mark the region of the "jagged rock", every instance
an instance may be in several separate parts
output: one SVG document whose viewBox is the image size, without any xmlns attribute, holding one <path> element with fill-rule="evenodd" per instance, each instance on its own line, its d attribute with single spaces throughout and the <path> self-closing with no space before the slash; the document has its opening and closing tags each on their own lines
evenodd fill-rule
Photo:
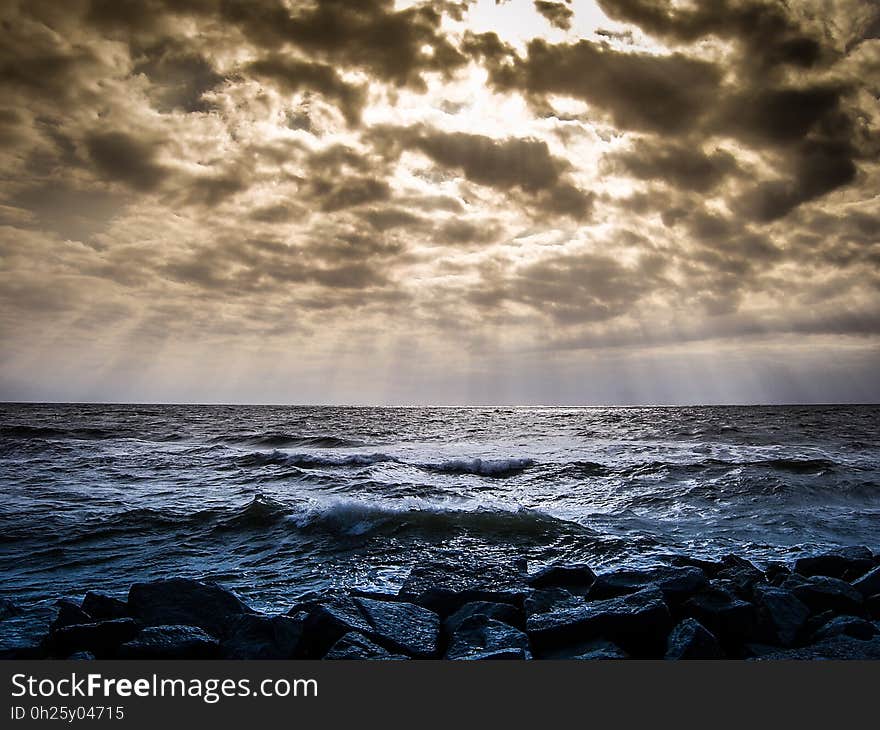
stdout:
<svg viewBox="0 0 880 730">
<path fill-rule="evenodd" d="M 588 602 L 581 605 L 546 613 L 536 614 L 528 617 L 526 626 L 533 648 L 541 652 L 596 639 L 609 639 L 636 656 L 651 656 L 659 653 L 672 623 L 668 608 L 659 589 L 652 587 L 641 591 L 612 599 Z"/>
<path fill-rule="evenodd" d="M 152 626 L 142 629 L 134 639 L 123 644 L 119 648 L 117 654 L 119 658 L 130 659 L 208 659 L 217 657 L 219 650 L 219 641 L 200 628 L 191 626 L 169 625 L 171 626 Z"/>
<path fill-rule="evenodd" d="M 774 652 L 755 657 L 755 661 L 788 660 L 876 660 L 880 659 L 880 638 L 876 638 L 866 641 L 857 639 L 844 635 L 839 635 L 824 640 L 811 646 Z"/>
<path fill-rule="evenodd" d="M 402 660 L 409 658 L 399 654 L 393 654 L 356 632 L 348 632 L 336 641 L 323 658 L 327 660 Z"/>
<path fill-rule="evenodd" d="M 128 617 L 128 608 L 126 602 L 114 597 L 101 593 L 89 591 L 85 596 L 82 602 L 81 609 L 96 620 L 104 620 Z"/>
<path fill-rule="evenodd" d="M 563 587 L 573 593 L 585 593 L 595 580 L 596 576 L 592 569 L 586 564 L 557 563 L 549 565 L 528 577 L 527 582 L 532 588 Z"/>
<path fill-rule="evenodd" d="M 865 609 L 870 618 L 876 620 L 880 620 L 880 594 L 868 597 L 865 602 Z"/>
<path fill-rule="evenodd" d="M 415 657 L 426 658 L 434 656 L 439 652 L 439 638 L 440 620 L 438 614 L 415 604 L 378 601 L 362 598 L 355 599 L 371 627 L 370 637 L 393 650 Z"/>
<path fill-rule="evenodd" d="M 306 607 L 307 615 L 303 623 L 303 630 L 299 652 L 305 658 L 321 658 L 341 638 L 347 633 L 352 632 L 366 635 L 371 633 L 372 628 L 364 616 L 354 598 L 335 596 Z M 298 606 L 291 610 L 299 613 L 303 608 Z"/>
<path fill-rule="evenodd" d="M 717 573 L 725 567 L 720 561 L 707 560 L 685 555 L 673 554 L 664 556 L 663 560 L 670 565 L 678 567 L 695 567 L 699 568 L 710 578 L 714 578 Z"/>
<path fill-rule="evenodd" d="M 756 587 L 761 584 L 766 584 L 765 574 L 749 561 L 734 555 L 727 555 L 722 560 L 723 568 L 716 573 L 715 579 L 726 588 L 744 600 L 748 600 Z"/>
<path fill-rule="evenodd" d="M 147 625 L 179 625 L 196 626 L 215 636 L 219 636 L 230 616 L 253 612 L 236 595 L 216 584 L 182 578 L 174 578 L 146 583 L 136 583 L 131 586 L 128 597 L 128 609 L 132 615 Z"/>
<path fill-rule="evenodd" d="M 682 609 L 685 615 L 696 619 L 717 637 L 727 653 L 736 653 L 739 649 L 751 636 L 754 630 L 756 617 L 754 605 L 737 597 L 729 591 L 715 586 L 711 586 L 685 601 Z"/>
<path fill-rule="evenodd" d="M 787 577 L 791 575 L 791 571 L 785 564 L 778 562 L 771 562 L 768 563 L 764 572 L 767 580 L 770 584 L 777 587 L 781 585 Z"/>
<path fill-rule="evenodd" d="M 143 626 L 130 617 L 92 623 L 69 625 L 54 631 L 47 637 L 46 648 L 54 656 L 65 657 L 76 651 L 87 651 L 99 658 L 112 657 L 122 644 L 135 638 Z"/>
<path fill-rule="evenodd" d="M 85 612 L 74 602 L 68 599 L 60 599 L 55 602 L 56 614 L 49 628 L 50 632 L 56 631 L 64 627 L 72 625 L 93 623 L 95 619 Z"/>
<path fill-rule="evenodd" d="M 444 621 L 444 629 L 448 635 L 454 634 L 465 620 L 473 616 L 483 616 L 521 629 L 524 625 L 524 618 L 522 612 L 510 604 L 477 601 L 466 604 Z"/>
<path fill-rule="evenodd" d="M 673 628 L 667 640 L 667 647 L 665 658 L 669 660 L 700 659 L 717 659 L 723 657 L 723 653 L 716 637 L 696 620 L 688 617 Z"/>
<path fill-rule="evenodd" d="M 0 620 L 2 620 L 14 616 L 19 615 L 22 611 L 9 599 L 0 598 Z"/>
<path fill-rule="evenodd" d="M 644 570 L 622 570 L 599 574 L 596 578 L 587 595 L 589 600 L 602 600 L 632 593 L 650 587 L 655 587 L 663 593 L 665 600 L 673 604 L 680 602 L 708 585 L 708 580 L 704 572 L 699 568 L 691 566 L 687 567 L 662 566 Z"/>
<path fill-rule="evenodd" d="M 229 619 L 223 633 L 224 637 L 221 647 L 221 653 L 224 658 L 237 659 L 280 660 L 294 658 L 297 654 L 303 631 L 304 621 L 300 618 L 285 616 L 270 616 L 243 614 Z"/>
<path fill-rule="evenodd" d="M 758 586 L 753 593 L 757 609 L 758 635 L 761 640 L 780 646 L 788 647 L 795 644 L 802 632 L 810 616 L 810 609 L 791 592 L 782 588 L 766 586 Z"/>
<path fill-rule="evenodd" d="M 67 660 L 78 661 L 90 661 L 96 658 L 92 653 L 84 651 L 79 651 L 74 653 L 67 657 Z"/>
<path fill-rule="evenodd" d="M 798 559 L 795 563 L 794 571 L 805 577 L 823 576 L 845 580 L 852 580 L 866 573 L 874 567 L 874 556 L 869 548 L 862 546 L 841 548 L 821 554 Z"/>
<path fill-rule="evenodd" d="M 556 611 L 579 606 L 584 603 L 584 597 L 577 595 L 577 596 L 562 588 L 547 588 L 532 591 L 524 601 L 523 610 L 526 617 L 531 615 Z"/>
<path fill-rule="evenodd" d="M 399 597 L 404 600 L 427 608 L 444 617 L 449 615 L 466 603 L 476 601 L 499 602 L 522 606 L 528 592 L 525 582 L 524 566 L 514 564 L 506 565 L 482 565 L 463 560 L 449 563 L 434 563 L 413 568 L 399 592 Z"/>
<path fill-rule="evenodd" d="M 859 639 L 866 640 L 870 639 L 880 632 L 874 624 L 864 619 L 852 616 L 840 616 L 832 619 L 817 630 L 813 636 L 813 644 L 835 636 L 844 635 Z"/>
<path fill-rule="evenodd" d="M 790 589 L 795 596 L 810 608 L 811 612 L 815 614 L 825 611 L 832 611 L 837 614 L 861 615 L 864 611 L 862 594 L 845 581 L 839 579 L 822 576 L 817 576 L 805 579 L 792 576 L 783 583 L 783 588 Z"/>
<path fill-rule="evenodd" d="M 508 658 L 522 652 L 528 652 L 529 646 L 528 635 L 508 624 L 488 618 L 484 615 L 473 615 L 463 620 L 451 638 L 445 655 L 445 659 L 471 659 Z"/>
<path fill-rule="evenodd" d="M 880 594 L 880 567 L 876 567 L 863 575 L 859 578 L 853 581 L 852 585 L 857 590 L 866 598 L 875 595 Z"/>
<path fill-rule="evenodd" d="M 584 642 L 549 652 L 543 655 L 543 659 L 564 660 L 596 661 L 605 660 L 617 660 L 628 659 L 629 655 L 621 648 L 612 642 L 603 640 L 593 640 L 595 641 Z"/>
</svg>

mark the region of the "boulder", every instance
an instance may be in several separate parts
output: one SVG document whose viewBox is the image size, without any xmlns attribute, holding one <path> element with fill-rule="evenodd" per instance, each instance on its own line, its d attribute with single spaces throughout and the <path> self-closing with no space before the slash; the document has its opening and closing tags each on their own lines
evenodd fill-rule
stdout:
<svg viewBox="0 0 880 730">
<path fill-rule="evenodd" d="M 701 569 L 709 578 L 714 578 L 718 571 L 725 567 L 720 561 L 716 561 L 701 559 L 686 555 L 673 554 L 663 556 L 662 560 L 670 565 L 678 567 L 696 567 Z"/>
<path fill-rule="evenodd" d="M 524 617 L 521 611 L 510 604 L 478 601 L 468 603 L 463 606 L 444 621 L 443 628 L 448 635 L 455 634 L 462 622 L 473 616 L 482 616 L 520 628 L 524 628 Z"/>
<path fill-rule="evenodd" d="M 868 641 L 856 639 L 845 635 L 836 635 L 811 646 L 768 653 L 755 657 L 756 661 L 785 660 L 880 660 L 880 638 L 876 637 Z"/>
<path fill-rule="evenodd" d="M 489 618 L 484 615 L 473 615 L 463 620 L 451 638 L 444 658 L 456 660 L 465 659 L 472 660 L 494 658 L 519 658 L 518 654 L 529 653 L 529 640 L 526 634 L 508 624 Z"/>
<path fill-rule="evenodd" d="M 852 580 L 863 575 L 874 567 L 874 557 L 871 550 L 863 546 L 839 548 L 822 554 L 800 558 L 795 562 L 794 571 L 805 577 L 823 576 L 845 580 Z"/>
<path fill-rule="evenodd" d="M 585 602 L 581 605 L 550 612 L 535 614 L 527 618 L 526 628 L 534 650 L 542 653 L 566 646 L 599 639 L 610 640 L 636 656 L 650 656 L 660 654 L 672 622 L 668 608 L 660 590 L 654 587 L 612 599 Z"/>
<path fill-rule="evenodd" d="M 374 640 L 393 651 L 420 658 L 428 658 L 439 654 L 439 639 L 440 619 L 436 613 L 415 604 L 379 601 L 362 598 L 355 599 L 372 630 L 367 634 Z"/>
<path fill-rule="evenodd" d="M 814 633 L 811 643 L 816 643 L 835 636 L 844 635 L 863 640 L 871 639 L 880 632 L 874 624 L 864 619 L 852 616 L 838 616 L 827 622 Z"/>
<path fill-rule="evenodd" d="M 356 632 L 348 632 L 338 639 L 328 651 L 323 658 L 327 660 L 401 660 L 409 658 L 399 654 L 393 654 Z"/>
<path fill-rule="evenodd" d="M 621 570 L 599 574 L 596 578 L 587 595 L 589 600 L 601 600 L 633 593 L 652 586 L 663 593 L 665 600 L 671 604 L 677 604 L 708 585 L 708 580 L 705 574 L 700 568 L 691 566 L 687 567 L 661 566 L 655 568 L 640 570 Z"/>
<path fill-rule="evenodd" d="M 880 620 L 880 593 L 867 598 L 865 602 L 865 608 L 869 617 L 874 620 Z"/>
<path fill-rule="evenodd" d="M 191 626 L 169 625 L 171 626 L 152 626 L 142 629 L 135 638 L 121 645 L 116 655 L 123 659 L 141 659 L 148 660 L 171 659 L 209 659 L 217 657 L 219 652 L 219 641 L 200 628 Z"/>
<path fill-rule="evenodd" d="M 861 593 L 848 583 L 839 579 L 822 576 L 817 576 L 805 579 L 800 579 L 796 576 L 792 576 L 784 582 L 782 587 L 788 589 L 810 609 L 811 613 L 816 614 L 826 611 L 831 611 L 837 614 L 860 615 L 864 612 L 864 599 Z"/>
<path fill-rule="evenodd" d="M 587 564 L 567 563 L 556 563 L 545 567 L 527 578 L 528 585 L 534 588 L 560 587 L 568 589 L 571 593 L 585 593 L 595 580 L 596 576 L 592 569 Z"/>
<path fill-rule="evenodd" d="M 770 584 L 777 587 L 781 585 L 787 577 L 791 575 L 791 570 L 784 563 L 776 562 L 771 562 L 767 564 L 764 572 L 766 579 Z"/>
<path fill-rule="evenodd" d="M 22 612 L 10 599 L 0 598 L 0 620 L 1 620 L 18 615 Z"/>
<path fill-rule="evenodd" d="M 93 623 L 96 620 L 83 610 L 74 602 L 68 599 L 60 599 L 55 602 L 56 614 L 49 628 L 50 632 L 56 631 L 64 627 L 72 625 Z"/>
<path fill-rule="evenodd" d="M 84 611 L 96 620 L 105 620 L 119 618 L 124 618 L 129 616 L 126 602 L 117 598 L 101 593 L 89 591 L 85 596 L 81 605 L 82 610 Z"/>
<path fill-rule="evenodd" d="M 96 658 L 92 653 L 84 651 L 79 651 L 74 653 L 67 657 L 67 660 L 72 661 L 90 661 Z"/>
<path fill-rule="evenodd" d="M 717 572 L 715 578 L 719 583 L 742 599 L 749 600 L 755 587 L 761 584 L 767 584 L 765 574 L 749 561 L 734 555 L 727 555 L 722 560 L 723 568 Z"/>
<path fill-rule="evenodd" d="M 179 625 L 196 626 L 215 636 L 220 635 L 229 617 L 252 612 L 236 595 L 216 584 L 183 578 L 174 578 L 146 583 L 136 583 L 131 586 L 128 597 L 128 608 L 131 614 L 146 625 Z"/>
<path fill-rule="evenodd" d="M 467 602 L 480 601 L 509 603 L 521 607 L 527 595 L 526 576 L 523 565 L 476 564 L 466 559 L 453 562 L 428 564 L 413 568 L 399 592 L 399 597 L 404 600 L 427 608 L 445 618 Z"/>
<path fill-rule="evenodd" d="M 271 616 L 243 614 L 229 618 L 223 633 L 224 637 L 221 646 L 221 655 L 228 659 L 244 659 L 275 660 L 290 659 L 297 656 L 301 638 L 303 633 L 304 617 Z"/>
<path fill-rule="evenodd" d="M 77 651 L 88 651 L 98 658 L 106 658 L 114 656 L 118 648 L 124 643 L 134 639 L 143 626 L 131 618 L 126 618 L 99 622 L 66 626 L 50 633 L 46 641 L 46 647 L 52 656 L 65 657 Z"/>
<path fill-rule="evenodd" d="M 875 595 L 880 594 L 880 567 L 876 567 L 866 573 L 852 582 L 853 587 L 861 593 L 866 598 Z"/>
<path fill-rule="evenodd" d="M 583 605 L 584 597 L 573 594 L 564 588 L 545 588 L 531 591 L 523 603 L 523 612 L 526 617 L 536 614 L 558 611 Z"/>
<path fill-rule="evenodd" d="M 736 655 L 743 644 L 753 635 L 756 618 L 754 605 L 737 597 L 729 591 L 715 586 L 711 586 L 685 601 L 682 609 L 685 615 L 698 621 L 718 638 L 726 653 Z"/>
<path fill-rule="evenodd" d="M 594 640 L 596 641 L 585 642 L 553 651 L 545 654 L 543 659 L 590 661 L 617 660 L 629 659 L 629 655 L 621 648 L 612 642 L 603 640 Z"/>
<path fill-rule="evenodd" d="M 760 640 L 774 645 L 788 647 L 795 644 L 803 631 L 810 616 L 810 609 L 791 592 L 782 588 L 769 586 L 757 586 L 754 592 L 754 598 L 757 609 L 757 634 Z"/>
<path fill-rule="evenodd" d="M 354 598 L 342 596 L 332 596 L 310 606 L 298 606 L 291 610 L 294 616 L 306 611 L 306 616 L 303 621 L 302 632 L 298 653 L 305 658 L 314 659 L 322 657 L 341 638 L 348 633 L 352 632 L 366 635 L 371 633 L 372 628 L 363 615 Z"/>
<path fill-rule="evenodd" d="M 723 657 L 723 653 L 716 637 L 696 620 L 692 618 L 686 618 L 674 627 L 667 640 L 665 659 L 672 660 L 699 659 L 717 659 Z"/>
</svg>

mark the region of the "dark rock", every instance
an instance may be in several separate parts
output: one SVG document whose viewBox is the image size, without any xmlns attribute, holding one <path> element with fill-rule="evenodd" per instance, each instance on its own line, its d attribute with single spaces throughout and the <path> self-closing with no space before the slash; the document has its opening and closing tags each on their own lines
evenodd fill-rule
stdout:
<svg viewBox="0 0 880 730">
<path fill-rule="evenodd" d="M 67 657 L 67 660 L 78 661 L 90 661 L 96 658 L 92 653 L 84 651 L 79 651 L 74 653 Z"/>
<path fill-rule="evenodd" d="M 363 598 L 355 598 L 356 602 L 360 607 L 371 627 L 369 637 L 393 651 L 398 651 L 413 657 L 426 658 L 437 655 L 439 651 L 439 638 L 440 620 L 438 614 L 415 604 L 377 601 Z"/>
<path fill-rule="evenodd" d="M 131 617 L 93 623 L 70 625 L 53 632 L 47 637 L 46 646 L 51 655 L 65 657 L 76 651 L 89 651 L 98 658 L 106 658 L 114 656 L 120 645 L 135 638 L 143 626 Z"/>
<path fill-rule="evenodd" d="M 863 575 L 859 578 L 853 581 L 852 585 L 857 590 L 866 598 L 875 595 L 880 594 L 880 567 L 876 567 Z"/>
<path fill-rule="evenodd" d="M 298 653 L 301 638 L 303 633 L 304 617 L 274 616 L 243 614 L 229 619 L 223 633 L 224 637 L 221 646 L 221 653 L 224 658 L 240 659 L 277 660 L 294 658 Z"/>
<path fill-rule="evenodd" d="M 96 620 L 85 612 L 74 602 L 68 599 L 60 599 L 55 602 L 56 612 L 55 618 L 50 625 L 50 632 L 56 631 L 67 626 L 92 623 Z"/>
<path fill-rule="evenodd" d="M 857 639 L 844 635 L 839 635 L 827 639 L 808 647 L 779 651 L 755 657 L 756 661 L 787 660 L 876 660 L 880 659 L 880 638 L 876 638 L 866 641 Z"/>
<path fill-rule="evenodd" d="M 104 620 L 128 617 L 128 608 L 126 602 L 114 597 L 105 594 L 89 591 L 85 596 L 82 602 L 81 609 L 96 620 Z"/>
<path fill-rule="evenodd" d="M 604 639 L 612 641 L 636 656 L 646 656 L 659 655 L 672 623 L 668 608 L 659 589 L 649 588 L 641 591 L 612 599 L 588 602 L 570 608 L 528 616 L 526 627 L 534 650 L 541 652 L 597 639 Z"/>
<path fill-rule="evenodd" d="M 866 547 L 860 546 L 840 548 L 823 554 L 798 559 L 795 563 L 794 571 L 805 577 L 823 576 L 845 580 L 853 580 L 871 570 L 874 566 L 874 554 Z"/>
<path fill-rule="evenodd" d="M 667 640 L 667 647 L 665 658 L 669 660 L 698 659 L 717 659 L 723 657 L 723 653 L 716 637 L 696 620 L 692 618 L 687 618 L 674 627 Z"/>
<path fill-rule="evenodd" d="M 758 586 L 754 592 L 755 604 L 757 608 L 758 636 L 761 640 L 780 646 L 788 647 L 794 645 L 803 631 L 810 614 L 810 609 L 791 592 L 782 588 L 767 586 Z"/>
<path fill-rule="evenodd" d="M 152 660 L 167 659 L 206 659 L 217 658 L 219 651 L 219 641 L 200 628 L 191 626 L 170 625 L 172 626 L 152 626 L 142 629 L 134 639 L 123 644 L 119 648 L 117 654 L 119 658 Z"/>
<path fill-rule="evenodd" d="M 749 561 L 734 555 L 727 555 L 722 560 L 723 568 L 717 572 L 715 578 L 736 595 L 746 601 L 750 598 L 755 587 L 762 583 L 766 584 L 765 574 Z"/>
<path fill-rule="evenodd" d="M 596 640 L 582 643 L 550 652 L 544 655 L 543 659 L 551 659 L 588 661 L 617 660 L 628 659 L 629 655 L 617 645 L 609 641 Z"/>
<path fill-rule="evenodd" d="M 528 652 L 529 642 L 526 634 L 508 624 L 488 618 L 484 615 L 474 615 L 464 619 L 451 638 L 445 655 L 445 659 L 470 659 L 509 658 L 512 652 L 515 658 L 517 652 Z"/>
<path fill-rule="evenodd" d="M 534 588 L 560 587 L 565 588 L 574 593 L 585 593 L 595 580 L 596 576 L 592 569 L 587 564 L 573 564 L 557 563 L 545 567 L 527 578 L 527 583 Z"/>
<path fill-rule="evenodd" d="M 236 595 L 216 584 L 181 578 L 174 578 L 147 583 L 136 583 L 131 586 L 128 598 L 128 608 L 131 614 L 147 625 L 179 625 L 196 626 L 215 636 L 219 636 L 230 616 L 253 612 Z"/>
<path fill-rule="evenodd" d="M 316 659 L 322 657 L 341 638 L 346 634 L 352 632 L 366 635 L 371 633 L 372 628 L 364 616 L 354 598 L 337 596 L 328 598 L 307 608 L 307 616 L 303 623 L 301 642 L 298 651 L 304 658 Z M 292 610 L 300 612 L 299 606 Z"/>
<path fill-rule="evenodd" d="M 323 658 L 327 660 L 401 660 L 409 658 L 399 654 L 393 654 L 356 632 L 349 632 L 338 639 L 328 651 Z"/>
<path fill-rule="evenodd" d="M 446 619 L 444 623 L 444 630 L 450 635 L 455 633 L 463 621 L 473 616 L 482 616 L 520 628 L 524 628 L 524 618 L 522 612 L 510 604 L 485 602 L 478 601 L 465 604 L 457 611 Z"/>
<path fill-rule="evenodd" d="M 476 601 L 499 602 L 522 606 L 528 592 L 525 584 L 526 576 L 521 565 L 476 564 L 463 560 L 455 563 L 436 563 L 413 568 L 399 592 L 400 599 L 428 608 L 444 617 L 449 615 L 466 603 Z"/>
<path fill-rule="evenodd" d="M 791 571 L 785 564 L 778 562 L 771 562 L 768 563 L 764 572 L 767 580 L 770 584 L 777 587 L 781 585 L 787 577 L 791 575 Z"/>
<path fill-rule="evenodd" d="M 793 575 L 783 583 L 783 588 L 790 589 L 799 600 L 806 604 L 813 614 L 829 611 L 839 614 L 860 615 L 864 612 L 864 600 L 862 594 L 845 581 L 839 579 L 822 576 L 817 576 L 805 579 L 800 579 Z"/>
<path fill-rule="evenodd" d="M 22 612 L 11 600 L 0 598 L 0 620 L 1 620 L 18 615 Z"/>
<path fill-rule="evenodd" d="M 690 556 L 674 554 L 672 555 L 667 555 L 662 558 L 665 562 L 673 566 L 682 567 L 696 567 L 701 569 L 709 578 L 714 578 L 718 571 L 722 570 L 725 566 L 721 562 L 701 559 Z"/>
<path fill-rule="evenodd" d="M 880 594 L 868 597 L 865 602 L 865 608 L 868 616 L 874 620 L 880 620 Z"/>
<path fill-rule="evenodd" d="M 735 655 L 753 634 L 756 618 L 754 605 L 737 597 L 725 589 L 712 586 L 702 591 L 686 601 L 682 609 L 685 615 L 696 619 L 718 638 L 726 653 Z"/>
<path fill-rule="evenodd" d="M 564 588 L 547 588 L 532 591 L 524 602 L 523 610 L 526 617 L 536 614 L 552 612 L 580 606 L 584 603 L 584 597 L 573 594 Z"/>
<path fill-rule="evenodd" d="M 659 566 L 655 568 L 640 570 L 622 570 L 599 574 L 586 596 L 591 600 L 602 600 L 632 593 L 650 587 L 655 587 L 663 593 L 665 600 L 673 604 L 680 602 L 708 585 L 708 580 L 705 574 L 700 568 L 692 567 Z"/>
<path fill-rule="evenodd" d="M 812 637 L 812 643 L 816 643 L 835 636 L 844 635 L 858 639 L 867 640 L 880 633 L 874 624 L 864 619 L 852 616 L 840 616 L 832 619 L 819 629 Z"/>
</svg>

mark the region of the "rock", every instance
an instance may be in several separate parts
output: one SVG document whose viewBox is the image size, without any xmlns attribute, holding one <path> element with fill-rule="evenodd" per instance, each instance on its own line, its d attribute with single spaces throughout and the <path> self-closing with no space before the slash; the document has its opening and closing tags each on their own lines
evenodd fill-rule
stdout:
<svg viewBox="0 0 880 730">
<path fill-rule="evenodd" d="M 11 600 L 0 598 L 0 620 L 1 620 L 18 615 L 22 612 Z"/>
<path fill-rule="evenodd" d="M 304 617 L 271 616 L 243 614 L 230 618 L 223 632 L 224 636 L 221 646 L 221 655 L 228 659 L 240 659 L 274 660 L 291 659 L 298 655 L 300 642 L 303 633 Z"/>
<path fill-rule="evenodd" d="M 758 626 L 757 634 L 760 639 L 775 645 L 788 647 L 794 645 L 800 636 L 810 616 L 810 609 L 791 592 L 782 588 L 766 586 L 758 586 L 754 592 Z"/>
<path fill-rule="evenodd" d="M 443 617 L 449 615 L 466 603 L 476 601 L 499 602 L 522 606 L 528 592 L 525 584 L 526 576 L 522 565 L 478 564 L 465 560 L 452 563 L 434 563 L 413 568 L 399 592 L 400 599 L 428 608 Z"/>
<path fill-rule="evenodd" d="M 529 641 L 526 634 L 508 624 L 489 618 L 484 615 L 474 615 L 464 619 L 452 636 L 444 658 L 456 660 L 465 659 L 472 660 L 494 658 L 516 658 L 517 654 L 528 653 Z"/>
<path fill-rule="evenodd" d="M 355 599 L 371 627 L 371 631 L 368 635 L 374 640 L 393 651 L 397 651 L 414 657 L 428 658 L 439 654 L 439 638 L 440 620 L 438 614 L 415 604 L 378 601 L 362 598 Z"/>
<path fill-rule="evenodd" d="M 819 629 L 812 637 L 812 643 L 816 643 L 835 636 L 844 635 L 863 640 L 870 639 L 880 632 L 874 624 L 864 619 L 852 616 L 840 616 L 832 619 Z"/>
<path fill-rule="evenodd" d="M 545 567 L 527 578 L 527 584 L 534 588 L 559 587 L 565 588 L 574 593 L 585 593 L 595 580 L 596 576 L 592 569 L 586 564 L 555 563 Z"/>
<path fill-rule="evenodd" d="M 131 618 L 125 618 L 99 622 L 66 626 L 51 633 L 46 642 L 47 650 L 54 656 L 65 657 L 76 651 L 87 651 L 99 658 L 113 657 L 120 645 L 135 638 L 143 626 Z"/>
<path fill-rule="evenodd" d="M 478 601 L 467 603 L 444 621 L 443 627 L 447 634 L 452 635 L 457 631 L 462 622 L 473 616 L 482 616 L 520 628 L 524 628 L 524 618 L 522 612 L 510 604 Z"/>
<path fill-rule="evenodd" d="M 126 602 L 114 597 L 105 594 L 89 591 L 85 596 L 82 602 L 81 609 L 96 620 L 104 620 L 128 617 L 128 608 Z"/>
<path fill-rule="evenodd" d="M 597 640 L 598 641 L 585 642 L 574 646 L 561 649 L 545 655 L 544 659 L 557 659 L 587 661 L 618 660 L 628 659 L 629 655 L 617 645 L 609 641 Z"/>
<path fill-rule="evenodd" d="M 727 654 L 737 654 L 741 647 L 751 636 L 754 630 L 756 617 L 754 605 L 738 598 L 729 591 L 712 585 L 686 601 L 682 609 L 685 615 L 694 618 L 717 637 Z"/>
<path fill-rule="evenodd" d="M 783 588 L 790 589 L 799 600 L 806 604 L 813 614 L 820 613 L 824 611 L 832 611 L 837 614 L 860 615 L 864 612 L 864 600 L 862 594 L 851 585 L 843 580 L 822 576 L 817 576 L 806 579 L 800 579 L 793 575 L 783 583 Z"/>
<path fill-rule="evenodd" d="M 142 629 L 134 639 L 121 645 L 117 653 L 119 658 L 128 659 L 209 659 L 217 657 L 219 652 L 219 641 L 200 628 L 191 626 L 169 625 L 171 626 L 152 626 Z"/>
<path fill-rule="evenodd" d="M 372 628 L 364 616 L 354 598 L 334 595 L 306 608 L 307 615 L 303 623 L 302 635 L 298 653 L 305 658 L 316 659 L 321 657 L 341 638 L 346 634 L 352 632 L 366 635 L 371 633 Z M 296 607 L 293 611 L 299 612 L 302 608 Z"/>
<path fill-rule="evenodd" d="M 660 567 L 643 570 L 622 570 L 599 574 L 595 580 L 587 595 L 589 600 L 602 600 L 632 593 L 649 587 L 655 587 L 663 593 L 665 600 L 671 604 L 679 603 L 709 584 L 705 574 L 699 567 L 688 567 L 660 566 Z"/>
<path fill-rule="evenodd" d="M 779 651 L 755 657 L 755 661 L 788 660 L 880 660 L 880 638 L 876 638 L 866 641 L 857 639 L 844 635 L 839 635 L 824 640 L 811 646 L 801 648 Z"/>
<path fill-rule="evenodd" d="M 701 569 L 709 578 L 714 578 L 717 573 L 725 567 L 721 562 L 701 559 L 685 555 L 671 554 L 673 555 L 667 555 L 662 558 L 665 562 L 673 566 L 680 567 L 696 567 Z"/>
<path fill-rule="evenodd" d="M 866 599 L 865 604 L 866 611 L 870 618 L 874 620 L 880 620 L 880 594 L 877 594 Z"/>
<path fill-rule="evenodd" d="M 60 599 L 55 602 L 56 611 L 56 615 L 49 628 L 50 632 L 55 631 L 67 626 L 79 624 L 86 624 L 93 623 L 95 619 L 84 611 L 74 602 L 68 599 Z"/>
<path fill-rule="evenodd" d="M 665 659 L 672 660 L 695 659 L 717 659 L 723 657 L 723 653 L 716 637 L 696 620 L 688 617 L 674 627 L 667 640 L 667 647 Z"/>
<path fill-rule="evenodd" d="M 573 594 L 564 588 L 547 588 L 532 591 L 524 601 L 523 610 L 525 616 L 562 610 L 579 606 L 584 603 L 584 598 Z"/>
<path fill-rule="evenodd" d="M 749 561 L 734 555 L 727 555 L 722 560 L 723 568 L 716 573 L 715 579 L 739 597 L 745 600 L 750 598 L 755 587 L 762 583 L 766 584 L 765 574 Z"/>
<path fill-rule="evenodd" d="M 876 567 L 852 582 L 853 587 L 861 593 L 866 598 L 875 595 L 880 594 L 880 567 Z"/>
<path fill-rule="evenodd" d="M 648 656 L 660 654 L 672 622 L 668 608 L 659 589 L 649 588 L 638 592 L 611 599 L 587 602 L 580 605 L 552 612 L 536 614 L 528 617 L 526 627 L 534 650 L 542 652 L 597 639 L 610 640 L 636 656 Z"/>
<path fill-rule="evenodd" d="M 327 660 L 400 660 L 408 659 L 408 657 L 398 654 L 393 654 L 356 632 L 348 632 L 338 639 L 328 651 L 323 658 Z"/>
<path fill-rule="evenodd" d="M 128 598 L 128 608 L 132 615 L 147 625 L 179 625 L 196 626 L 215 636 L 219 636 L 229 616 L 253 612 L 236 595 L 216 584 L 182 578 L 174 578 L 146 583 L 136 583 L 131 586 Z"/>
<path fill-rule="evenodd" d="M 780 586 L 785 579 L 791 575 L 791 571 L 785 564 L 778 562 L 771 562 L 768 563 L 764 572 L 766 578 L 769 583 L 774 586 Z"/>
<path fill-rule="evenodd" d="M 823 576 L 845 580 L 852 580 L 863 575 L 874 567 L 874 556 L 869 548 L 862 546 L 844 547 L 826 553 L 798 559 L 795 563 L 794 571 L 805 577 Z"/>
<path fill-rule="evenodd" d="M 78 661 L 90 661 L 96 658 L 92 653 L 84 651 L 79 651 L 74 653 L 67 657 L 67 660 Z"/>
</svg>

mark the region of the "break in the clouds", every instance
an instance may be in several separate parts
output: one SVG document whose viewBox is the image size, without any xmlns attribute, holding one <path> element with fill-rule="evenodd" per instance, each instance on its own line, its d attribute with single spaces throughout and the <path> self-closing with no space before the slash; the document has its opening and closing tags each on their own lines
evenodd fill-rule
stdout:
<svg viewBox="0 0 880 730">
<path fill-rule="evenodd" d="M 872 0 L 731 0 L 676 2 L 664 0 L 393 2 L 250 0 L 9 0 L 0 8 L 0 398 L 313 402 L 634 402 L 879 400 L 880 382 L 880 10 Z"/>
</svg>

